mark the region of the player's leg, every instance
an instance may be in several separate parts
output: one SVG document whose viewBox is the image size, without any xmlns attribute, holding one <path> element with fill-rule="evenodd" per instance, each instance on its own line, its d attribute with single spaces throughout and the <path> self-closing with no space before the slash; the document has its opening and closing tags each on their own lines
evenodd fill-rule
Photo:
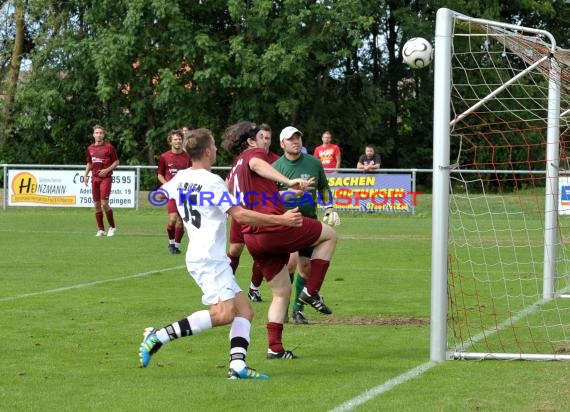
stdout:
<svg viewBox="0 0 570 412">
<path fill-rule="evenodd" d="M 97 178 L 92 178 L 92 196 L 94 204 L 96 221 L 98 228 L 98 232 L 97 230 L 96 236 L 106 236 L 103 218 L 103 213 L 101 205 L 101 198 L 100 185 L 101 179 Z"/>
<path fill-rule="evenodd" d="M 181 251 L 180 248 L 182 239 L 184 235 L 184 230 L 183 221 L 180 215 L 177 212 L 176 217 L 174 240 L 175 253 L 180 255 Z"/>
<path fill-rule="evenodd" d="M 311 306 L 318 311 L 324 314 L 331 314 L 332 310 L 325 304 L 319 293 L 330 264 L 330 261 L 336 247 L 337 237 L 336 232 L 330 226 L 318 221 L 314 221 L 308 225 L 313 225 L 317 224 L 321 226 L 321 233 L 317 241 L 312 244 L 313 250 L 310 263 L 310 273 L 305 286 L 299 297 L 300 301 Z"/>
<path fill-rule="evenodd" d="M 176 205 L 176 199 L 169 199 L 166 205 L 166 208 L 168 216 L 167 225 L 166 229 L 168 240 L 168 254 L 176 254 L 175 247 L 175 236 L 176 224 L 178 216 L 178 213 Z"/>
<path fill-rule="evenodd" d="M 113 211 L 109 204 L 109 200 L 111 191 L 112 183 L 112 178 L 105 178 L 100 180 L 100 185 L 101 207 L 103 210 L 109 224 L 109 229 L 106 236 L 114 236 L 116 232 L 116 228 L 114 218 Z"/>
<path fill-rule="evenodd" d="M 298 272 L 294 282 L 294 288 L 293 309 L 292 316 L 296 324 L 308 324 L 309 322 L 303 311 L 305 305 L 298 299 L 305 286 L 310 273 L 310 257 L 312 253 L 312 248 L 305 248 L 298 252 L 297 265 Z"/>
<path fill-rule="evenodd" d="M 235 298 L 235 317 L 232 322 L 230 332 L 230 361 L 228 375 L 228 379 L 245 379 L 264 379 L 268 377 L 246 366 L 246 361 L 247 352 L 250 342 L 250 335 L 251 323 L 253 316 L 253 310 L 244 293 L 238 292 Z"/>
<path fill-rule="evenodd" d="M 252 267 L 252 272 L 248 294 L 249 299 L 253 302 L 262 302 L 263 300 L 259 288 L 262 282 L 263 278 L 263 274 L 260 266 L 253 260 Z"/>
<path fill-rule="evenodd" d="M 271 280 L 267 279 L 267 282 L 271 289 L 272 295 L 272 300 L 268 310 L 268 320 L 267 324 L 268 336 L 268 348 L 267 359 L 292 359 L 296 357 L 291 351 L 285 350 L 282 342 L 283 326 L 283 319 L 287 316 L 287 312 L 291 293 L 291 284 L 286 264 L 283 264 L 281 269 Z"/>
<path fill-rule="evenodd" d="M 236 220 L 232 220 L 230 226 L 230 235 L 229 233 L 230 246 L 227 255 L 230 261 L 230 265 L 232 269 L 234 274 L 235 274 L 239 265 L 240 258 L 242 253 L 245 246 L 243 235 L 241 231 L 241 225 Z"/>
<path fill-rule="evenodd" d="M 163 345 L 177 339 L 194 335 L 217 326 L 232 324 L 233 332 L 230 332 L 232 349 L 244 356 L 235 356 L 235 365 L 230 364 L 230 372 L 228 377 L 232 379 L 257 378 L 268 378 L 266 376 L 248 368 L 239 368 L 245 360 L 245 355 L 249 341 L 249 332 L 253 312 L 235 279 L 232 270 L 226 262 L 218 265 L 197 265 L 188 267 L 189 272 L 197 284 L 201 285 L 203 294 L 202 303 L 210 306 L 209 310 L 199 310 L 184 318 L 159 329 L 146 328 L 143 341 L 139 349 L 140 362 L 142 367 L 148 366 L 151 356 L 157 352 Z M 236 369 L 232 370 L 233 365 Z"/>
</svg>

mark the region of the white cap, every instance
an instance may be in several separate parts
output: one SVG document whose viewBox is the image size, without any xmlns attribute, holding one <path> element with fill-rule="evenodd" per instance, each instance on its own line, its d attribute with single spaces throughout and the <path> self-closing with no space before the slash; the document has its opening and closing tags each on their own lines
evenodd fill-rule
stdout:
<svg viewBox="0 0 570 412">
<path fill-rule="evenodd" d="M 292 126 L 288 126 L 281 131 L 280 136 L 280 141 L 282 141 L 290 138 L 294 135 L 292 134 L 298 133 L 302 136 L 303 134 L 296 128 Z"/>
</svg>

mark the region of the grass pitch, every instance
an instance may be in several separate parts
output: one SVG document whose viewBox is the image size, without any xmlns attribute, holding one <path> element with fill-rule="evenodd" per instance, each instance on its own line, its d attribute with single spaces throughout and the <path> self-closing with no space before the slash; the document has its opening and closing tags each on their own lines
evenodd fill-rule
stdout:
<svg viewBox="0 0 570 412">
<path fill-rule="evenodd" d="M 226 381 L 229 327 L 218 328 L 168 344 L 155 355 L 147 369 L 138 368 L 138 349 L 145 326 L 163 326 L 202 308 L 199 289 L 185 271 L 183 255 L 168 256 L 165 238 L 166 214 L 163 209 L 115 210 L 118 232 L 114 238 L 97 238 L 93 211 L 84 209 L 14 208 L 0 213 L 0 304 L 2 339 L 0 349 L 0 409 L 6 411 L 138 411 L 142 410 L 191 411 L 325 411 L 329 410 L 444 411 L 484 410 L 565 411 L 570 400 L 569 362 L 533 362 L 458 361 L 429 364 L 429 322 L 431 230 L 430 205 L 419 200 L 417 215 L 343 215 L 338 247 L 322 291 L 334 312 L 329 318 L 307 309 L 311 325 L 285 325 L 284 344 L 303 358 L 291 361 L 265 360 L 267 342 L 265 324 L 268 301 L 256 305 L 247 364 L 271 376 L 267 381 Z M 251 260 L 244 253 L 237 277 L 243 289 L 248 288 Z M 270 291 L 264 284 L 261 291 L 264 298 L 270 299 Z"/>
</svg>

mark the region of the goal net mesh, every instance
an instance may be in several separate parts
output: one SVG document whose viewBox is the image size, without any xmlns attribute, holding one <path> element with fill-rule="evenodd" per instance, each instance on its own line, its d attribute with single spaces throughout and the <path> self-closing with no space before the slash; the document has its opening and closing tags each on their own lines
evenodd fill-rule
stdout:
<svg viewBox="0 0 570 412">
<path fill-rule="evenodd" d="M 561 212 L 565 214 L 566 189 L 570 206 L 570 183 L 565 184 L 565 174 L 570 168 L 567 156 L 570 136 L 567 111 L 570 107 L 570 52 L 558 48 L 553 54 L 548 40 L 539 35 L 498 27 L 484 23 L 458 19 L 454 21 L 452 41 L 450 146 L 452 167 L 450 173 L 448 290 L 448 348 L 455 358 L 463 358 L 465 353 L 479 353 L 486 357 L 495 357 L 499 354 L 570 354 L 570 299 L 565 296 L 570 293 L 570 216 L 557 216 L 555 255 L 545 257 L 554 260 L 555 274 L 553 298 L 543 298 L 545 248 L 545 190 L 550 181 L 546 177 L 549 83 L 554 65 L 561 69 L 554 79 L 560 89 L 559 150 L 559 186 L 551 189 L 559 195 Z"/>
</svg>

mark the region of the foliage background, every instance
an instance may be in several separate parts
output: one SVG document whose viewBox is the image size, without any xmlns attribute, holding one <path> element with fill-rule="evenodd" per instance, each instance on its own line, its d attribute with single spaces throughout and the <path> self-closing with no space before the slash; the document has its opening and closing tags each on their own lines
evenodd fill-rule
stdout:
<svg viewBox="0 0 570 412">
<path fill-rule="evenodd" d="M 353 167 L 367 142 L 376 146 L 385 167 L 431 167 L 433 67 L 414 71 L 401 62 L 400 48 L 409 37 L 423 36 L 433 42 L 436 10 L 444 6 L 469 15 L 551 30 L 561 47 L 567 47 L 570 36 L 570 7 L 564 1 L 528 0 L 456 0 L 427 2 L 404 0 L 317 0 L 195 0 L 191 1 L 123 0 L 0 0 L 0 162 L 83 164 L 85 147 L 92 141 L 91 127 L 98 122 L 108 129 L 108 138 L 117 146 L 123 164 L 154 164 L 159 154 L 167 149 L 166 132 L 188 123 L 198 127 L 209 127 L 218 138 L 229 124 L 241 120 L 268 122 L 277 134 L 282 127 L 292 124 L 303 130 L 310 151 L 319 144 L 322 131 L 330 130 L 343 151 L 343 167 Z M 220 165 L 229 164 L 227 154 L 221 153 Z M 274 149 L 279 152 L 277 138 L 273 140 Z"/>
</svg>

